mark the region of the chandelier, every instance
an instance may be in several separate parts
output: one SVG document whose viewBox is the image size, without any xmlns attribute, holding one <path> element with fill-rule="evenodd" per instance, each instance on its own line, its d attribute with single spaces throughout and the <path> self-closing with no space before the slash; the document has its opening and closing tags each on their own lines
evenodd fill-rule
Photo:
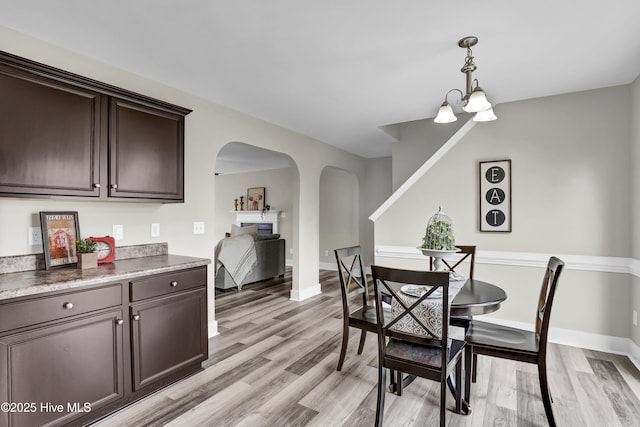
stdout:
<svg viewBox="0 0 640 427">
<path fill-rule="evenodd" d="M 476 113 L 472 121 L 480 122 L 496 120 L 497 118 L 493 111 L 491 103 L 487 99 L 485 92 L 479 86 L 477 79 L 473 79 L 472 74 L 477 68 L 473 61 L 471 46 L 477 45 L 478 39 L 474 36 L 463 37 L 458 43 L 458 46 L 467 49 L 467 55 L 465 59 L 465 63 L 461 70 L 466 76 L 466 94 L 458 89 L 452 89 L 448 91 L 435 119 L 434 122 L 439 123 L 450 123 L 457 120 L 452 108 L 448 101 L 448 97 L 450 93 L 455 92 L 459 93 L 461 98 L 458 102 L 464 111 L 470 113 Z"/>
</svg>

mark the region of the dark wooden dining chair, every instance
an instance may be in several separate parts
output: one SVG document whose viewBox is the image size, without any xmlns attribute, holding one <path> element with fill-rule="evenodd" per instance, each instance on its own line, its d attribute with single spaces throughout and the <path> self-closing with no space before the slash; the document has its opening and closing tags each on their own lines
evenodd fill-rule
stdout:
<svg viewBox="0 0 640 427">
<path fill-rule="evenodd" d="M 474 273 L 476 245 L 454 245 L 457 250 L 455 260 L 442 260 L 446 267 L 450 271 L 455 271 L 460 274 L 461 266 L 468 265 L 468 278 L 473 279 Z M 433 257 L 430 257 L 430 270 L 433 270 Z"/>
<path fill-rule="evenodd" d="M 542 398 L 548 422 L 552 427 L 556 425 L 551 405 L 552 400 L 548 385 L 546 360 L 548 331 L 552 305 L 559 278 L 565 262 L 553 256 L 549 259 L 545 272 L 540 292 L 535 319 L 535 331 L 528 331 L 475 320 L 471 321 L 466 337 L 467 345 L 465 357 L 465 370 L 470 373 L 473 358 L 472 381 L 476 382 L 478 354 L 529 363 L 537 365 Z M 469 402 L 471 383 L 467 380 L 465 395 L 465 401 Z"/>
<path fill-rule="evenodd" d="M 341 288 L 343 315 L 343 332 L 341 350 L 337 368 L 337 371 L 341 371 L 347 351 L 350 327 L 362 330 L 357 354 L 362 354 L 367 332 L 376 332 L 376 314 L 375 307 L 369 304 L 369 291 L 360 246 L 353 246 L 334 250 L 337 263 Z M 359 299 L 355 297 L 362 295 Z"/>
<path fill-rule="evenodd" d="M 461 270 L 466 267 L 466 277 L 473 280 L 474 274 L 476 247 L 475 245 L 454 245 L 457 250 L 454 259 L 442 260 L 448 270 L 453 271 L 464 276 Z M 457 329 L 459 335 L 465 334 L 469 326 L 471 320 L 471 316 L 452 316 L 450 320 L 451 325 L 463 329 Z M 433 257 L 430 257 L 430 270 L 433 270 L 434 266 L 434 261 Z"/>
<path fill-rule="evenodd" d="M 386 385 L 386 368 L 397 372 L 399 377 L 404 373 L 440 382 L 440 425 L 445 426 L 447 387 L 447 379 L 455 370 L 456 384 L 460 385 L 455 389 L 456 411 L 461 411 L 463 352 L 465 341 L 448 339 L 448 328 L 441 326 L 449 324 L 449 274 L 445 272 L 415 271 L 390 268 L 372 265 L 372 271 L 375 301 L 377 315 L 378 349 L 378 390 L 376 416 L 376 426 L 382 426 Z M 416 298 L 400 296 L 401 287 L 408 284 L 430 286 L 429 290 Z M 423 303 L 428 298 L 433 303 L 430 316 L 420 316 L 419 312 L 425 310 Z M 393 305 L 391 311 L 385 311 L 382 302 L 390 295 L 397 305 Z M 399 388 L 402 382 L 398 381 Z"/>
</svg>

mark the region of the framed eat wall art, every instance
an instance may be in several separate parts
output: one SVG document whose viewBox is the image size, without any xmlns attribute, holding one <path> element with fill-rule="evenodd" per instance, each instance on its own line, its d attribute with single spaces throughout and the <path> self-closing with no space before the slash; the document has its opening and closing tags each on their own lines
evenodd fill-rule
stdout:
<svg viewBox="0 0 640 427">
<path fill-rule="evenodd" d="M 480 211 L 480 231 L 487 232 L 511 232 L 512 226 L 511 180 L 511 160 L 498 160 L 496 161 L 484 161 L 479 163 L 479 175 L 480 183 L 479 187 Z"/>
</svg>

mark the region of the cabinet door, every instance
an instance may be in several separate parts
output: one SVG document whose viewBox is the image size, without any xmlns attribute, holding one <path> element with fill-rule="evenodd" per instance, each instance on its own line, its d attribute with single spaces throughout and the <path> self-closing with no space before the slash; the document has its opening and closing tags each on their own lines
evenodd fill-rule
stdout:
<svg viewBox="0 0 640 427">
<path fill-rule="evenodd" d="M 82 196 L 99 197 L 99 151 L 102 114 L 106 112 L 106 98 L 98 93 L 2 65 L 0 69 L 0 136 L 0 192 L 33 197 L 40 195 Z"/>
<path fill-rule="evenodd" d="M 205 360 L 208 356 L 208 345 L 206 329 L 206 289 L 201 288 L 149 300 L 143 303 L 137 303 L 131 306 L 132 327 L 133 387 L 135 391 L 180 370 Z"/>
<path fill-rule="evenodd" d="M 122 309 L 31 331 L 0 338 L 0 358 L 9 362 L 0 366 L 0 402 L 11 402 L 15 404 L 31 404 L 27 411 L 1 413 L 0 426 L 26 426 L 57 425 L 66 423 L 124 397 L 124 373 Z"/>
<path fill-rule="evenodd" d="M 110 105 L 110 133 L 109 140 L 110 162 L 109 197 L 160 199 L 167 201 L 183 201 L 183 182 L 184 116 L 123 100 L 112 98 Z"/>
</svg>

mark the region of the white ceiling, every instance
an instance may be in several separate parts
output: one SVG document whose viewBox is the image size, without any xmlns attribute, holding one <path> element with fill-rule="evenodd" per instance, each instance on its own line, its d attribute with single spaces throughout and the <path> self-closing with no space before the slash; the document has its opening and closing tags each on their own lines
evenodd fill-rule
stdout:
<svg viewBox="0 0 640 427">
<path fill-rule="evenodd" d="M 459 72 L 466 52 L 456 46 L 461 37 L 474 34 L 480 41 L 473 51 L 478 69 L 474 74 L 492 102 L 498 103 L 630 83 L 640 74 L 640 0 L 548 0 L 532 1 L 496 0 L 475 1 L 467 0 L 433 1 L 423 0 L 83 0 L 0 0 L 0 24 L 87 56 L 111 64 L 326 142 L 365 157 L 389 156 L 392 138 L 378 126 L 433 117 L 447 90 L 464 86 L 464 76 Z"/>
</svg>

